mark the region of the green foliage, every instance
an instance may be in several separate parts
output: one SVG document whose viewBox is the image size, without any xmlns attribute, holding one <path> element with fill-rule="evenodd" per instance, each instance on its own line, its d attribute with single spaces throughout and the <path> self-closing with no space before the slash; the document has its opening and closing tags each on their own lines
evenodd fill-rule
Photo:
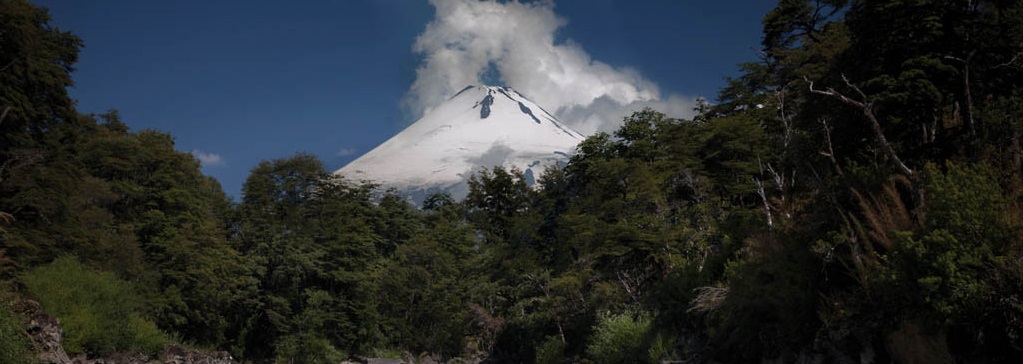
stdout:
<svg viewBox="0 0 1023 364">
<path fill-rule="evenodd" d="M 468 332 L 470 296 L 481 291 L 482 278 L 474 276 L 474 267 L 480 260 L 473 247 L 476 243 L 474 228 L 466 222 L 464 211 L 451 201 L 432 204 L 431 210 L 421 214 L 410 214 L 401 220 L 419 222 L 407 224 L 413 229 L 409 239 L 403 241 L 376 273 L 376 278 L 382 327 L 388 346 L 399 347 L 414 353 L 431 352 L 447 358 L 461 354 L 473 332 Z M 442 196 L 433 200 L 444 200 Z"/>
<path fill-rule="evenodd" d="M 24 0 L 0 1 L 0 82 L 0 114 L 7 114 L 0 127 L 0 157 L 10 158 L 14 149 L 25 146 L 30 138 L 39 137 L 46 129 L 60 122 L 74 119 L 76 114 L 66 88 L 73 84 L 70 74 L 83 41 L 73 35 L 48 24 L 51 16 L 43 9 L 35 6 Z"/>
<path fill-rule="evenodd" d="M 1019 224 L 1007 219 L 1007 205 L 995 172 L 983 164 L 962 167 L 954 163 L 948 163 L 945 172 L 940 171 L 935 165 L 930 164 L 925 168 L 926 178 L 923 186 L 927 192 L 925 229 L 932 230 L 943 229 L 960 239 L 970 241 L 972 246 L 987 246 L 995 250 L 990 253 L 1001 254 L 1005 251 L 1005 244 L 1012 238 L 1011 233 L 1012 224 Z"/>
<path fill-rule="evenodd" d="M 173 338 L 159 331 L 151 320 L 145 316 L 145 303 L 132 286 L 109 273 L 99 272 L 86 267 L 72 257 L 65 256 L 57 259 L 53 263 L 35 268 L 25 273 L 21 278 L 32 295 L 37 298 L 46 310 L 60 319 L 64 333 L 64 347 L 70 353 L 86 353 L 92 356 L 105 355 L 112 351 L 122 351 L 139 350 L 152 355 L 159 353 Z"/>
<path fill-rule="evenodd" d="M 14 364 L 26 364 L 33 363 L 33 358 L 34 354 L 31 349 L 24 327 L 25 318 L 13 311 L 9 302 L 0 302 L 0 362 Z"/>
<path fill-rule="evenodd" d="M 675 347 L 677 339 L 674 338 L 663 333 L 658 333 L 654 338 L 647 352 L 647 363 L 661 363 L 665 361 L 677 361 L 680 359 L 676 354 L 676 349 Z"/>
<path fill-rule="evenodd" d="M 108 249 L 117 252 L 133 252 L 132 256 L 101 262 L 98 257 L 116 255 L 108 251 L 80 253 L 93 264 L 119 273 L 126 278 L 146 281 L 158 325 L 202 344 L 216 344 L 224 342 L 232 319 L 226 312 L 231 306 L 240 304 L 238 297 L 255 283 L 245 277 L 247 272 L 241 257 L 227 244 L 223 209 L 228 203 L 218 184 L 201 173 L 198 161 L 192 155 L 175 151 L 173 140 L 169 135 L 153 131 L 129 133 L 115 112 L 104 116 L 106 123 L 97 126 L 93 136 L 82 147 L 81 158 L 89 167 L 89 173 L 105 181 L 111 199 L 104 207 L 121 230 L 135 233 L 131 236 L 120 237 L 120 245 Z"/>
<path fill-rule="evenodd" d="M 818 325 L 815 308 L 819 298 L 811 295 L 816 272 L 805 270 L 813 262 L 807 251 L 792 247 L 785 247 L 783 251 L 759 259 L 751 257 L 741 257 L 729 263 L 726 273 L 729 288 L 719 307 L 713 310 L 709 327 L 711 338 L 720 345 L 718 355 L 732 361 L 746 361 L 765 356 L 772 357 L 783 354 L 786 348 L 798 347 L 812 336 L 811 328 Z"/>
<path fill-rule="evenodd" d="M 473 176 L 468 182 L 470 190 L 465 203 L 477 217 L 473 220 L 485 230 L 498 237 L 505 238 L 511 237 L 511 219 L 519 212 L 525 209 L 529 201 L 530 192 L 521 171 L 516 170 L 508 171 L 501 167 L 496 167 L 491 170 L 483 170 Z"/>
<path fill-rule="evenodd" d="M 999 256 L 1003 256 L 1012 238 L 1009 221 L 1005 220 L 1007 208 L 994 175 L 989 169 L 982 165 L 964 168 L 950 163 L 944 173 L 934 165 L 927 165 L 924 185 L 927 191 L 926 220 L 922 231 L 916 234 L 905 232 L 898 235 L 898 244 L 890 259 L 891 265 L 886 277 L 896 286 L 892 291 L 910 293 L 906 299 L 910 309 L 920 306 L 926 307 L 926 311 L 946 322 L 955 322 L 982 311 L 992 292 L 989 269 Z"/>
<path fill-rule="evenodd" d="M 498 167 L 473 175 L 465 202 L 435 194 L 418 210 L 400 197 L 330 175 L 315 156 L 305 154 L 259 163 L 244 184 L 242 200 L 234 206 L 190 154 L 176 151 L 172 136 L 154 131 L 132 132 L 117 114 L 78 115 L 66 90 L 81 41 L 49 24 L 46 12 L 22 0 L 0 1 L 0 114 L 0 242 L 0 281 L 17 277 L 64 323 L 68 349 L 98 355 L 113 349 L 157 351 L 171 333 L 191 343 L 231 350 L 237 357 L 255 361 L 336 362 L 348 356 L 390 350 L 452 357 L 468 353 L 506 362 L 648 362 L 672 358 L 698 358 L 711 362 L 796 361 L 810 357 L 836 362 L 910 361 L 912 340 L 928 340 L 929 348 L 975 362 L 1021 362 L 1023 350 L 1017 336 L 1023 326 L 1023 242 L 1019 202 L 1023 192 L 1023 126 L 1018 108 L 1023 92 L 1023 2 L 784 0 L 765 16 L 762 59 L 745 65 L 720 93 L 718 105 L 700 104 L 695 120 L 674 119 L 651 109 L 634 112 L 617 131 L 587 137 L 564 169 L 551 169 L 532 187 L 521 172 Z M 923 327 L 938 334 L 925 336 L 908 329 Z"/>
<path fill-rule="evenodd" d="M 291 335 L 280 338 L 276 348 L 276 361 L 289 363 L 293 362 L 306 363 L 337 363 L 343 360 L 346 356 L 333 346 L 331 341 L 314 333 L 304 333 Z"/>
<path fill-rule="evenodd" d="M 458 355 L 465 344 L 462 329 L 465 325 L 468 304 L 465 299 L 467 284 L 471 279 L 459 264 L 454 253 L 435 241 L 417 238 L 398 248 L 393 260 L 379 272 L 380 310 L 392 341 L 414 352 L 430 351 L 449 357 Z"/>
<path fill-rule="evenodd" d="M 648 313 L 639 313 L 625 312 L 618 314 L 605 313 L 600 316 L 588 343 L 586 352 L 590 358 L 600 363 L 634 363 L 649 362 L 649 341 L 652 337 L 652 321 Z"/>
<path fill-rule="evenodd" d="M 241 252 L 252 264 L 252 278 L 258 281 L 258 291 L 247 297 L 252 303 L 247 307 L 249 320 L 242 329 L 244 355 L 251 358 L 266 359 L 281 357 L 326 360 L 336 356 L 336 352 L 347 353 L 364 352 L 380 339 L 372 271 L 380 256 L 399 244 L 391 239 L 402 239 L 404 226 L 399 217 L 406 218 L 409 212 L 395 201 L 389 202 L 384 212 L 372 203 L 370 186 L 351 186 L 345 181 L 330 176 L 315 156 L 303 155 L 262 163 L 254 169 L 243 187 L 246 196 L 238 207 Z M 381 214 L 388 218 L 377 220 Z"/>
<path fill-rule="evenodd" d="M 558 337 L 551 336 L 544 340 L 536 350 L 536 358 L 535 362 L 538 364 L 561 364 L 565 362 L 565 343 Z"/>
</svg>

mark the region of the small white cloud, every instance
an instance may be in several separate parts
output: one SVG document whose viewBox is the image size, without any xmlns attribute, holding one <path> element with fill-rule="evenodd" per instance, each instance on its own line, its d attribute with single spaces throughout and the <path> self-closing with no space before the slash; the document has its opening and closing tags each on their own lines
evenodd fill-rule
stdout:
<svg viewBox="0 0 1023 364">
<path fill-rule="evenodd" d="M 198 150 L 192 150 L 191 154 L 200 161 L 203 167 L 222 166 L 226 164 L 226 162 L 222 156 L 218 154 L 214 153 L 209 153 Z"/>
<path fill-rule="evenodd" d="M 350 156 L 356 154 L 357 150 L 358 149 L 352 148 L 342 148 L 337 154 L 339 155 L 337 156 L 345 157 Z"/>
</svg>

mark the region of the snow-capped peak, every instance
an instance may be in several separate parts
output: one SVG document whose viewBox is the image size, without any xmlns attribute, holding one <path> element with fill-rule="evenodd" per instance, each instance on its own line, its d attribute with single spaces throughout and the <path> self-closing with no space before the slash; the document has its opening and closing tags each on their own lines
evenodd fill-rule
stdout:
<svg viewBox="0 0 1023 364">
<path fill-rule="evenodd" d="M 369 152 L 334 173 L 352 180 L 374 182 L 385 188 L 393 188 L 417 201 L 434 192 L 447 192 L 457 199 L 463 197 L 467 191 L 466 182 L 471 174 L 481 168 L 489 168 L 495 166 L 516 167 L 526 174 L 527 180 L 537 178 L 543 170 L 550 166 L 565 162 L 574 149 L 585 137 L 557 120 L 554 116 L 512 88 L 480 85 L 465 87 L 401 132 Z"/>
</svg>

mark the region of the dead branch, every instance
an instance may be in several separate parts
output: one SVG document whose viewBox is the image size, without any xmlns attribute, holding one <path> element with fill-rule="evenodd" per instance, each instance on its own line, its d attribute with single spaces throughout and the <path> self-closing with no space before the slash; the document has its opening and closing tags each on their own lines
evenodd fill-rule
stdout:
<svg viewBox="0 0 1023 364">
<path fill-rule="evenodd" d="M 785 181 L 784 177 L 777 172 L 770 163 L 766 164 L 767 171 L 771 173 L 775 182 L 776 187 L 779 193 L 785 193 Z"/>
<path fill-rule="evenodd" d="M 762 201 L 767 220 L 767 223 L 770 231 L 773 231 L 773 219 L 770 206 L 765 191 L 762 181 L 756 178 L 753 178 L 754 183 L 755 183 L 757 188 L 757 192 L 760 197 Z"/>
<path fill-rule="evenodd" d="M 775 186 L 779 194 L 778 198 L 774 203 L 783 207 L 779 209 L 777 207 L 775 210 L 781 213 L 784 218 L 791 218 L 791 213 L 786 206 L 787 206 L 786 197 L 787 186 L 791 186 L 794 182 L 795 178 L 795 169 L 791 169 L 787 179 L 784 174 L 777 172 L 771 163 L 767 163 L 766 166 L 767 171 L 771 174 L 775 183 Z"/>
<path fill-rule="evenodd" d="M 785 89 L 783 88 L 775 93 L 777 100 L 779 104 L 779 110 L 780 116 L 783 126 L 785 130 L 783 136 L 783 145 L 786 152 L 790 143 L 792 133 L 792 129 L 791 120 L 790 116 L 786 114 L 785 101 Z"/>
<path fill-rule="evenodd" d="M 827 120 L 821 117 L 819 120 L 826 134 L 826 139 L 828 150 L 828 152 L 820 152 L 820 154 L 824 155 L 829 158 L 833 165 L 837 174 L 839 175 L 843 175 L 843 171 L 837 161 L 833 147 L 831 135 L 831 129 L 827 122 Z"/>
<path fill-rule="evenodd" d="M 809 83 L 809 89 L 811 93 L 827 96 L 859 109 L 867 119 L 874 135 L 882 149 L 899 171 L 910 179 L 915 179 L 915 172 L 906 165 L 891 146 L 886 137 L 879 121 L 874 111 L 873 102 L 869 100 L 865 94 L 861 89 L 850 82 L 843 73 L 842 78 L 846 85 L 857 93 L 862 101 L 855 100 L 841 93 L 830 87 L 824 90 L 814 89 L 814 82 L 805 77 L 804 80 Z"/>
<path fill-rule="evenodd" d="M 616 274 L 623 288 L 630 297 L 634 302 L 638 302 L 641 295 L 640 288 L 641 283 L 642 285 L 642 277 L 634 277 L 627 272 L 622 271 L 618 271 Z"/>
<path fill-rule="evenodd" d="M 960 62 L 963 66 L 963 89 L 965 100 L 965 121 L 968 131 L 971 136 L 976 134 L 973 113 L 973 105 L 970 84 L 970 65 L 973 58 L 977 51 L 974 48 L 967 56 L 965 60 L 954 56 L 945 56 L 944 58 Z M 1009 63 L 1013 62 L 1016 58 L 1014 57 Z"/>
<path fill-rule="evenodd" d="M 690 307 L 687 312 L 708 313 L 716 310 L 722 306 L 729 293 L 729 287 L 719 284 L 712 286 L 707 286 L 694 289 L 697 293 L 697 297 L 690 302 Z"/>
<path fill-rule="evenodd" d="M 1007 67 L 1012 66 L 1019 58 L 1023 53 L 1017 53 L 1017 54 L 1013 56 L 1013 58 L 1006 62 L 1001 64 L 996 65 L 992 68 L 996 68 Z"/>
<path fill-rule="evenodd" d="M 769 230 L 773 232 L 773 217 L 770 204 L 764 186 L 763 181 L 758 178 L 751 178 L 755 184 L 757 189 L 757 192 L 761 199 L 763 204 L 765 214 L 767 219 L 767 223 Z M 765 164 L 758 158 L 758 166 L 760 171 L 760 175 L 764 175 Z M 774 173 L 776 178 L 776 183 L 779 184 L 779 189 L 781 189 L 781 182 L 776 173 Z M 767 168 L 774 172 L 773 167 L 772 169 L 768 163 Z"/>
</svg>

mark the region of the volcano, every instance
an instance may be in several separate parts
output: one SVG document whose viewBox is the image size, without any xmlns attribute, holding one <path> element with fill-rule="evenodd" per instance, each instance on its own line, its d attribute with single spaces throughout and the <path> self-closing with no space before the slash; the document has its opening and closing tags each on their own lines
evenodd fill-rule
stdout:
<svg viewBox="0 0 1023 364">
<path fill-rule="evenodd" d="M 527 182 L 531 184 L 548 168 L 566 163 L 577 145 L 586 137 L 562 123 L 536 103 L 509 87 L 489 86 L 467 86 L 399 133 L 334 173 L 354 181 L 375 183 L 384 189 L 392 189 L 418 203 L 431 194 L 440 192 L 449 194 L 456 199 L 462 199 L 468 192 L 467 182 L 471 175 L 481 169 L 499 166 L 518 169 L 523 172 Z"/>
</svg>

